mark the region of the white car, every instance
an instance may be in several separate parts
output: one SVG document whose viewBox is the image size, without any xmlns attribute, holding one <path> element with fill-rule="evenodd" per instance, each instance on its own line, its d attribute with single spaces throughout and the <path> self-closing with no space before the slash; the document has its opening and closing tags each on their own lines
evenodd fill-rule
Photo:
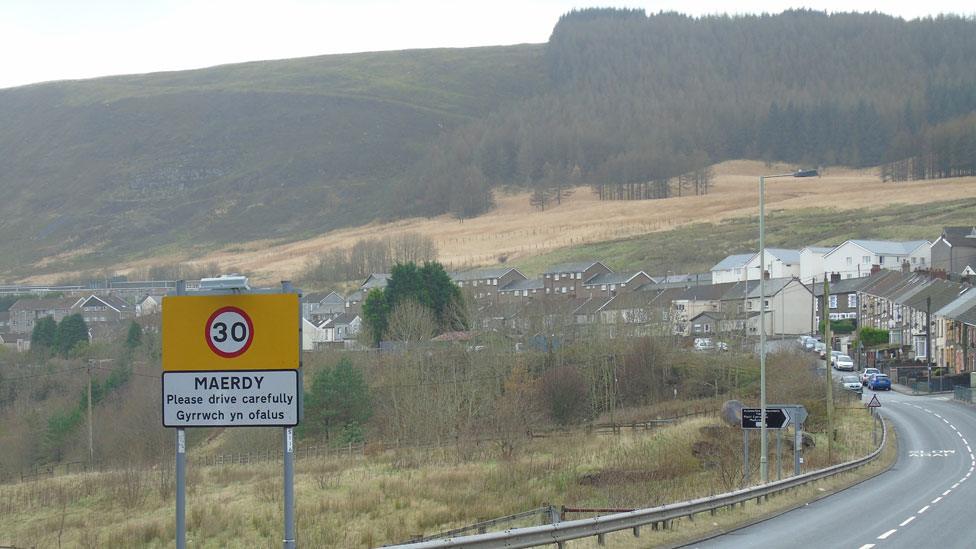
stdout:
<svg viewBox="0 0 976 549">
<path fill-rule="evenodd" d="M 853 372 L 855 369 L 853 360 L 850 356 L 841 354 L 837 356 L 834 360 L 835 366 L 837 370 L 845 371 L 849 371 Z"/>
</svg>

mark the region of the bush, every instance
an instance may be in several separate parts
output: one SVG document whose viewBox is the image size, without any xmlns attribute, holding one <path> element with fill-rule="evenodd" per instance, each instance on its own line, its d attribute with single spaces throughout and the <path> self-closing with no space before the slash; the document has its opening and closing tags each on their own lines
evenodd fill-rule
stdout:
<svg viewBox="0 0 976 549">
<path fill-rule="evenodd" d="M 574 423 L 586 418 L 589 409 L 588 400 L 589 393 L 586 381 L 575 368 L 566 366 L 550 370 L 543 375 L 542 382 L 542 393 L 545 406 L 552 420 L 561 425 L 566 425 Z"/>
</svg>

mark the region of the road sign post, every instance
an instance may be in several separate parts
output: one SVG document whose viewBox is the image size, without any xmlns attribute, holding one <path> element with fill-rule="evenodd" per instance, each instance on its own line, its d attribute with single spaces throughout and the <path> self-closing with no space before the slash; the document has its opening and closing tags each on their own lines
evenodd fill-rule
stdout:
<svg viewBox="0 0 976 549">
<path fill-rule="evenodd" d="M 187 295 L 184 281 L 177 282 L 177 295 L 164 297 L 162 309 L 162 407 L 164 427 L 177 427 L 176 476 L 176 539 L 178 549 L 186 547 L 185 510 L 185 491 L 186 427 L 279 426 L 283 428 L 284 469 L 284 548 L 295 548 L 294 505 L 294 448 L 293 427 L 300 423 L 302 412 L 301 331 L 300 292 L 294 290 L 289 282 L 282 282 L 282 292 L 248 292 L 245 279 L 242 286 L 218 286 L 217 290 Z"/>
</svg>

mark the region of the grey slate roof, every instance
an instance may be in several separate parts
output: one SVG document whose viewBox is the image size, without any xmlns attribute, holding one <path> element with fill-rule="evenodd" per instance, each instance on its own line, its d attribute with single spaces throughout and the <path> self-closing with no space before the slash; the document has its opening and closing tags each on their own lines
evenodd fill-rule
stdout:
<svg viewBox="0 0 976 549">
<path fill-rule="evenodd" d="M 843 279 L 829 284 L 829 290 L 832 295 L 855 293 L 867 285 L 870 281 L 870 277 L 855 278 Z M 823 282 L 814 283 L 814 295 L 821 297 L 823 296 Z"/>
<path fill-rule="evenodd" d="M 952 301 L 933 313 L 934 315 L 958 320 L 961 315 L 972 309 L 976 308 L 976 291 L 972 288 L 966 288 Z"/>
<path fill-rule="evenodd" d="M 584 285 L 588 286 L 604 284 L 616 284 L 627 283 L 640 274 L 648 275 L 642 271 L 635 272 L 607 273 L 599 274 L 586 281 Z"/>
<path fill-rule="evenodd" d="M 363 283 L 362 282 L 361 288 L 365 289 L 380 288 L 385 288 L 389 279 L 392 274 L 386 273 L 371 273 Z"/>
<path fill-rule="evenodd" d="M 768 297 L 775 295 L 796 279 L 791 277 L 787 278 L 775 278 L 766 280 L 765 289 L 765 296 Z M 760 287 L 758 279 L 750 290 L 748 296 L 750 298 L 756 298 L 760 297 Z"/>
<path fill-rule="evenodd" d="M 500 268 L 477 269 L 459 272 L 451 273 L 452 280 L 457 281 L 464 281 L 500 278 L 511 271 L 515 271 L 524 277 L 521 272 L 514 268 L 510 267 Z"/>
<path fill-rule="evenodd" d="M 923 245 L 928 245 L 932 244 L 928 240 L 905 241 L 890 241 L 868 240 L 848 240 L 853 243 L 873 253 L 881 255 L 906 255 Z"/>
<path fill-rule="evenodd" d="M 768 255 L 772 255 L 784 263 L 789 264 L 799 264 L 800 260 L 800 251 L 791 249 L 766 248 L 764 252 Z"/>
<path fill-rule="evenodd" d="M 575 273 L 580 272 L 584 272 L 592 266 L 598 264 L 606 266 L 599 262 L 595 261 L 587 261 L 585 262 L 574 262 L 558 264 L 549 267 L 543 274 Z"/>
<path fill-rule="evenodd" d="M 936 311 L 957 298 L 965 287 L 957 283 L 941 280 L 935 280 L 922 290 L 903 302 L 904 305 L 920 311 L 926 310 L 926 298 L 931 299 L 931 310 Z"/>
<path fill-rule="evenodd" d="M 687 287 L 683 292 L 673 299 L 677 300 L 688 300 L 697 301 L 720 300 L 724 294 L 736 284 L 735 282 L 728 282 L 730 283 L 711 284 Z"/>
<path fill-rule="evenodd" d="M 716 271 L 725 270 L 744 267 L 752 258 L 756 256 L 756 253 L 749 253 L 747 254 L 743 254 L 729 255 L 711 268 L 711 271 Z"/>
<path fill-rule="evenodd" d="M 942 238 L 948 242 L 953 246 L 966 247 L 976 247 L 976 226 L 967 226 L 965 227 L 945 227 L 943 231 Z"/>
<path fill-rule="evenodd" d="M 540 290 L 544 289 L 544 282 L 540 279 L 527 279 L 525 280 L 519 280 L 513 282 L 498 290 L 501 292 L 506 292 L 518 290 L 531 290 L 533 289 Z"/>
</svg>

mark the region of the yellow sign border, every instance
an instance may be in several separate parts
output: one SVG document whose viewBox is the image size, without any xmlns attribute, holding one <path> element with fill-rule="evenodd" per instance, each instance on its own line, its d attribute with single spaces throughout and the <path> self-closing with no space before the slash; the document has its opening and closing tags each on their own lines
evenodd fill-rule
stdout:
<svg viewBox="0 0 976 549">
<path fill-rule="evenodd" d="M 164 296 L 162 307 L 162 371 L 189 371 L 294 370 L 300 367 L 301 330 L 299 295 L 284 294 L 249 294 Z M 216 310 L 232 307 L 245 311 L 253 325 L 252 340 L 245 352 L 233 357 L 222 357 L 212 350 L 207 335 L 207 324 Z"/>
</svg>

